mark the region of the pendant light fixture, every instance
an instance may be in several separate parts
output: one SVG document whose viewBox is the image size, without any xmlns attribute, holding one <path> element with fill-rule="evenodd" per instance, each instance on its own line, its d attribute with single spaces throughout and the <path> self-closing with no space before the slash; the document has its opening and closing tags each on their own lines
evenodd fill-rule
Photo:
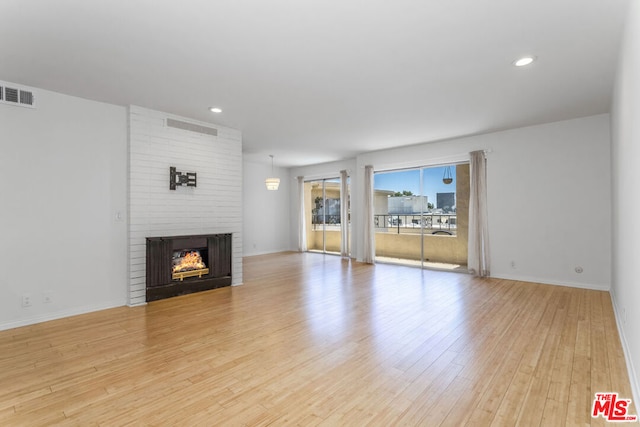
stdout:
<svg viewBox="0 0 640 427">
<path fill-rule="evenodd" d="M 443 181 L 444 184 L 451 184 L 453 181 L 451 167 L 449 166 L 448 165 L 445 169 L 442 181 Z"/>
<path fill-rule="evenodd" d="M 274 173 L 274 168 L 273 161 L 274 155 L 269 155 L 271 158 L 272 173 L 272 177 L 265 179 L 265 183 L 267 190 L 269 190 L 273 191 L 278 190 L 280 181 L 280 179 L 276 177 L 273 177 Z"/>
</svg>

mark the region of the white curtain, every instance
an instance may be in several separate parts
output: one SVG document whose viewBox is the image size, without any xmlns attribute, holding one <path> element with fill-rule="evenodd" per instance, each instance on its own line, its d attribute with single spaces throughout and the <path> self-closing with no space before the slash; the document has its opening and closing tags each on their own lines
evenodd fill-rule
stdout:
<svg viewBox="0 0 640 427">
<path fill-rule="evenodd" d="M 299 211 L 298 236 L 298 250 L 301 252 L 307 252 L 306 228 L 305 205 L 304 180 L 304 176 L 298 176 L 297 179 L 298 183 Z"/>
<path fill-rule="evenodd" d="M 345 169 L 340 172 L 340 213 L 341 235 L 341 257 L 349 257 L 349 196 L 348 177 L 348 173 Z"/>
<path fill-rule="evenodd" d="M 364 196 L 364 251 L 363 262 L 373 264 L 375 261 L 375 252 L 374 207 L 373 176 L 373 166 L 365 166 L 364 189 L 365 193 Z"/>
<path fill-rule="evenodd" d="M 486 160 L 484 151 L 475 151 L 470 153 L 470 191 L 469 214 L 468 260 L 468 268 L 476 277 L 486 277 L 490 276 L 490 263 L 487 206 Z"/>
</svg>

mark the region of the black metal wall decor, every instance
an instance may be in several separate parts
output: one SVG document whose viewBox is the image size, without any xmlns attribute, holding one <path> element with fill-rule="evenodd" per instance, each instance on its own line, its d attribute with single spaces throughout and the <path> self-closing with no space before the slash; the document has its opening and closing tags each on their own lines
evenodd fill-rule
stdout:
<svg viewBox="0 0 640 427">
<path fill-rule="evenodd" d="M 194 172 L 177 172 L 175 167 L 170 167 L 170 190 L 176 190 L 176 186 L 196 187 L 197 179 L 197 174 Z"/>
</svg>

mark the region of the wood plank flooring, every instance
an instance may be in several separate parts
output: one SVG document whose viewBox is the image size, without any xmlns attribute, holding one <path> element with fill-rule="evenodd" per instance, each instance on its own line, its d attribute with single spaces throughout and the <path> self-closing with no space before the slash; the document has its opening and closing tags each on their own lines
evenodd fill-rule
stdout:
<svg viewBox="0 0 640 427">
<path fill-rule="evenodd" d="M 112 309 L 0 332 L 0 426 L 79 425 L 193 425 L 412 426 L 585 426 L 606 424 L 602 418 L 591 418 L 591 405 L 595 392 L 617 391 L 622 397 L 633 398 L 608 292 L 604 292 L 493 279 L 475 279 L 468 275 L 381 264 L 371 266 L 316 254 L 287 253 L 245 258 L 244 285 L 159 301 L 140 307 Z M 637 414 L 635 404 L 629 413 Z"/>
</svg>

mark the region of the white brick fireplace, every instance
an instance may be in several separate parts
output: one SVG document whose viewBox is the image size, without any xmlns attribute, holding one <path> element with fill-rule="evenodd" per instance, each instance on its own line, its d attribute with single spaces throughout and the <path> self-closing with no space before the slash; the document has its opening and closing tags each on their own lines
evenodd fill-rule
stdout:
<svg viewBox="0 0 640 427">
<path fill-rule="evenodd" d="M 145 237 L 224 233 L 232 233 L 232 284 L 242 284 L 242 150 L 241 133 L 233 129 L 180 117 L 131 105 L 129 112 L 129 282 L 128 304 L 132 305 L 145 304 Z M 169 169 L 171 165 L 181 172 L 195 172 L 197 176 L 197 187 L 178 186 L 174 191 L 169 189 Z M 166 126 L 167 118 L 216 129 L 217 136 Z"/>
</svg>

